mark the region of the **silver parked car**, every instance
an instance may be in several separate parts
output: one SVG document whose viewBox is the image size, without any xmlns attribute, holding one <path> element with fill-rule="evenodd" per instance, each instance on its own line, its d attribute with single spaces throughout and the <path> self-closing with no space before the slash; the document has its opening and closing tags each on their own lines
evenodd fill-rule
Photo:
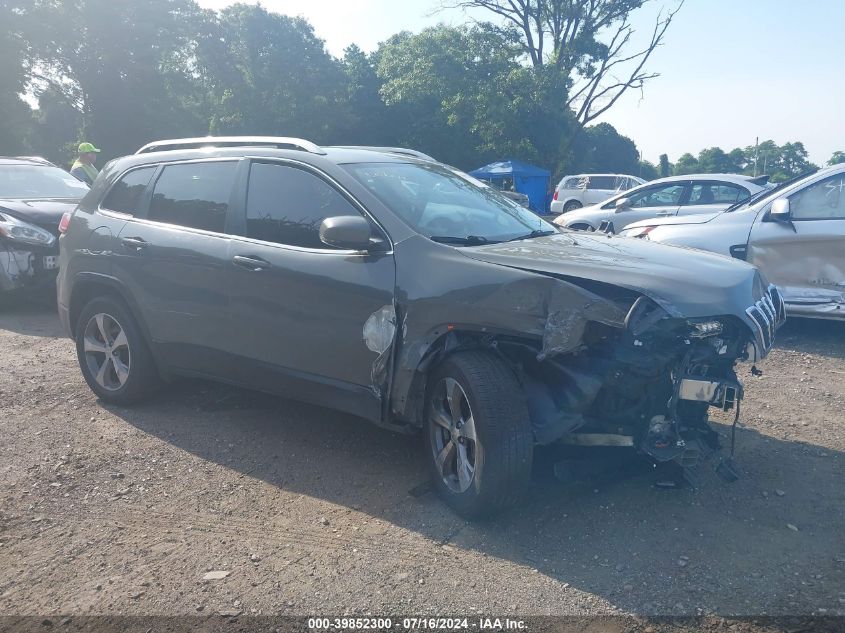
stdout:
<svg viewBox="0 0 845 633">
<path fill-rule="evenodd" d="M 555 224 L 578 230 L 596 230 L 601 228 L 610 232 L 617 232 L 633 222 L 654 217 L 700 214 L 714 214 L 765 189 L 764 183 L 767 177 L 754 178 L 749 176 L 728 174 L 693 174 L 665 178 L 653 181 L 617 195 L 602 203 L 567 213 L 555 219 Z"/>
<path fill-rule="evenodd" d="M 788 313 L 797 316 L 840 319 L 845 318 L 845 165 L 837 165 L 783 183 L 723 212 L 696 216 L 653 219 L 629 225 L 622 235 L 706 250 L 745 260 L 759 268 L 783 293 Z"/>
<path fill-rule="evenodd" d="M 602 202 L 615 194 L 632 188 L 645 183 L 643 179 L 634 176 L 614 174 L 582 174 L 566 176 L 559 182 L 554 193 L 550 208 L 552 214 L 566 213 L 582 207 L 589 206 Z"/>
</svg>

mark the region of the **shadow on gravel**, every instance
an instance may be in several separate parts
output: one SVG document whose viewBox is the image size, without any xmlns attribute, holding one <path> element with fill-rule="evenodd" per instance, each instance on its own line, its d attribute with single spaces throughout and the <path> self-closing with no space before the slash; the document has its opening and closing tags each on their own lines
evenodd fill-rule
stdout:
<svg viewBox="0 0 845 633">
<path fill-rule="evenodd" d="M 37 300 L 30 297 L 18 295 L 10 295 L 8 296 L 0 296 L 0 329 L 29 336 L 50 337 L 60 337 L 64 335 L 59 322 L 55 305 L 43 298 Z"/>
<path fill-rule="evenodd" d="M 837 321 L 801 318 L 788 318 L 782 329 L 778 331 L 776 343 L 777 348 L 805 353 L 817 354 L 834 358 L 845 358 L 845 320 Z"/>
<path fill-rule="evenodd" d="M 653 486 L 659 478 L 650 464 L 625 452 L 602 455 L 597 461 L 566 462 L 567 484 L 549 475 L 552 461 L 546 453 L 533 487 L 523 505 L 506 515 L 485 523 L 467 524 L 451 513 L 427 489 L 418 438 L 390 434 L 351 416 L 237 389 L 188 381 L 171 386 L 156 402 L 141 409 L 110 409 L 130 424 L 193 454 L 290 491 L 352 508 L 420 534 L 437 543 L 472 550 L 524 566 L 525 574 L 538 573 L 605 598 L 626 611 L 649 614 L 716 612 L 721 614 L 806 613 L 822 591 L 831 593 L 822 602 L 835 606 L 845 577 L 830 548 L 842 538 L 843 494 L 832 489 L 845 471 L 845 455 L 812 445 L 780 441 L 751 430 L 739 430 L 737 460 L 744 476 L 739 482 L 727 485 L 716 477 L 709 462 L 698 467 L 699 487 L 667 490 Z M 384 541 L 383 548 L 401 550 L 404 541 Z"/>
</svg>

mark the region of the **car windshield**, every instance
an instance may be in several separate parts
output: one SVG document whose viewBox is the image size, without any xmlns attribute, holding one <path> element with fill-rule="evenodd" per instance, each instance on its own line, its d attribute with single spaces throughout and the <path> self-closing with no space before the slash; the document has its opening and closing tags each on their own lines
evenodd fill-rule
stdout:
<svg viewBox="0 0 845 633">
<path fill-rule="evenodd" d="M 470 245 L 531 238 L 558 232 L 553 226 L 522 206 L 502 195 L 493 188 L 482 185 L 470 177 L 440 165 L 429 163 L 364 163 L 343 165 L 349 172 L 381 201 L 420 233 L 434 240 L 461 245 Z"/>
<path fill-rule="evenodd" d="M 87 185 L 63 170 L 54 166 L 38 165 L 0 165 L 0 198 L 15 199 L 38 198 L 69 198 L 78 199 L 84 196 L 88 189 Z"/>
<path fill-rule="evenodd" d="M 768 197 L 778 193 L 785 188 L 815 173 L 818 170 L 811 170 L 782 182 L 771 188 L 765 188 L 753 194 L 749 197 L 727 208 L 724 212 L 731 212 L 754 204 L 765 197 Z"/>
</svg>

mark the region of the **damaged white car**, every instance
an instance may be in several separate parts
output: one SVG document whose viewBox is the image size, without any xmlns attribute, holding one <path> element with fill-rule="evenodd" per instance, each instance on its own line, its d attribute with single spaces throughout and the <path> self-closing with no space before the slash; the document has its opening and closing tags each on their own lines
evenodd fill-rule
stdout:
<svg viewBox="0 0 845 633">
<path fill-rule="evenodd" d="M 652 241 L 712 251 L 747 261 L 755 266 L 782 291 L 788 314 L 796 316 L 833 319 L 845 319 L 845 165 L 836 165 L 780 184 L 722 212 L 688 217 L 655 218 L 631 224 L 620 235 L 642 238 Z"/>
</svg>

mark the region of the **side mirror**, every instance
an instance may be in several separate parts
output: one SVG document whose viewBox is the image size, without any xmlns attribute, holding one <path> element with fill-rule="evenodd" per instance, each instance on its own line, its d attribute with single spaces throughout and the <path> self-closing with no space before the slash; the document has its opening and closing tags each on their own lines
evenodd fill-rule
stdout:
<svg viewBox="0 0 845 633">
<path fill-rule="evenodd" d="M 371 228 L 367 220 L 360 216 L 338 216 L 326 218 L 322 221 L 319 230 L 319 235 L 322 242 L 330 246 L 346 250 L 368 250 L 370 246 Z"/>
<path fill-rule="evenodd" d="M 630 207 L 630 199 L 626 197 L 616 199 L 615 206 L 615 212 L 620 212 Z"/>
<path fill-rule="evenodd" d="M 791 212 L 790 203 L 787 198 L 777 198 L 772 204 L 769 214 L 770 220 L 781 222 L 789 222 L 791 219 Z"/>
</svg>

